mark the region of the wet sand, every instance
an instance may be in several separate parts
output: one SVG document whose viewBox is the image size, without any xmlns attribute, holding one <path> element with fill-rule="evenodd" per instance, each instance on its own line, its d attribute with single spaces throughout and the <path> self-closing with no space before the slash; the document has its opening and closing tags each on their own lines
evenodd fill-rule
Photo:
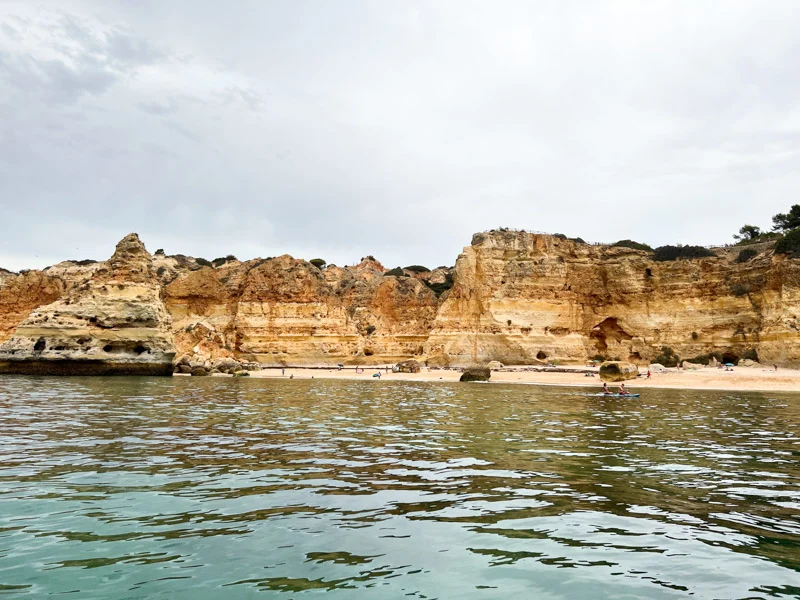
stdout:
<svg viewBox="0 0 800 600">
<path fill-rule="evenodd" d="M 800 370 L 786 369 L 775 370 L 764 367 L 735 367 L 732 371 L 710 368 L 691 370 L 679 370 L 671 369 L 664 373 L 653 373 L 650 380 L 643 377 L 625 382 L 627 387 L 633 391 L 648 388 L 662 388 L 712 390 L 769 391 L 800 391 Z M 385 367 L 371 367 L 357 373 L 353 367 L 340 370 L 333 368 L 286 368 L 284 375 L 279 367 L 250 372 L 251 376 L 260 378 L 331 379 L 364 380 L 377 381 L 373 374 L 380 371 L 382 381 L 435 381 L 457 382 L 461 374 L 459 370 L 424 368 L 419 373 L 411 374 L 387 372 Z M 572 367 L 546 372 L 524 371 L 525 367 L 507 367 L 503 369 L 492 371 L 491 382 L 501 383 L 572 386 L 582 386 L 600 389 L 603 385 L 598 376 L 588 377 L 583 373 L 571 373 L 566 371 Z M 608 384 L 613 390 L 619 384 Z M 596 368 L 588 370 L 596 373 Z"/>
</svg>

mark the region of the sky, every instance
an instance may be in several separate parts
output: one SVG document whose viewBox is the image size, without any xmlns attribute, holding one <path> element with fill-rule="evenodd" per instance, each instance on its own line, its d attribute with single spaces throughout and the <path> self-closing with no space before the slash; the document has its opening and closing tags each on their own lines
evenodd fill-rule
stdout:
<svg viewBox="0 0 800 600">
<path fill-rule="evenodd" d="M 106 259 L 123 235 L 137 231 L 149 249 L 212 258 L 233 254 L 242 259 L 290 254 L 345 265 L 371 254 L 388 266 L 451 265 L 474 233 L 501 226 L 562 234 L 605 243 L 627 238 L 652 244 L 725 244 L 745 222 L 769 228 L 772 215 L 800 202 L 800 15 L 796 0 L 653 1 L 285 0 L 103 0 L 0 0 L 0 266 L 10 269 L 35 268 L 68 259 Z"/>
</svg>

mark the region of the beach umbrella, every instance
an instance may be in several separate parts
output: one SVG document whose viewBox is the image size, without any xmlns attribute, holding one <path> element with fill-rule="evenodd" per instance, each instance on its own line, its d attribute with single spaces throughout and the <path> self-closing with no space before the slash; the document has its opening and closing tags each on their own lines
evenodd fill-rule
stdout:
<svg viewBox="0 0 800 600">
<path fill-rule="evenodd" d="M 724 363 L 724 366 L 728 366 L 731 367 L 736 366 L 732 363 Z"/>
</svg>

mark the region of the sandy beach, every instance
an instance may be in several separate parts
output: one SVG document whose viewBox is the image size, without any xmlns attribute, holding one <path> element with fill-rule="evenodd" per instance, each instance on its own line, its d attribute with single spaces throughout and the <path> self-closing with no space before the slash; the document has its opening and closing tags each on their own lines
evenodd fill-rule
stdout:
<svg viewBox="0 0 800 600">
<path fill-rule="evenodd" d="M 788 369 L 769 369 L 763 367 L 737 367 L 730 371 L 713 368 L 706 368 L 694 370 L 679 370 L 671 369 L 664 373 L 653 373 L 649 380 L 643 377 L 625 383 L 633 391 L 648 388 L 749 391 L 800 391 L 800 370 Z M 393 373 L 384 366 L 365 368 L 357 372 L 354 367 L 342 368 L 287 368 L 283 371 L 279 368 L 270 368 L 251 372 L 250 376 L 259 378 L 330 379 L 340 379 L 378 381 L 373 375 L 380 372 L 382 381 L 398 381 L 457 382 L 461 374 L 459 370 L 427 368 L 416 374 Z M 528 367 L 518 366 L 492 371 L 491 383 L 573 386 L 600 388 L 602 383 L 598 376 L 588 377 L 583 373 L 567 372 L 576 367 L 566 367 L 545 372 L 523 370 Z M 596 373 L 597 369 L 585 369 Z M 614 390 L 617 384 L 610 385 Z"/>
</svg>

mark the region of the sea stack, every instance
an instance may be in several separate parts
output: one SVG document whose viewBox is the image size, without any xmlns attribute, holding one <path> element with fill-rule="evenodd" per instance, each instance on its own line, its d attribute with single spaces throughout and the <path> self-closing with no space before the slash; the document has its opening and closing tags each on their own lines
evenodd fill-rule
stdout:
<svg viewBox="0 0 800 600">
<path fill-rule="evenodd" d="M 152 258 L 137 235 L 133 233 L 126 236 L 118 243 L 113 256 L 84 283 L 53 302 L 34 309 L 6 342 L 0 345 L 0 373 L 54 375 L 172 375 L 175 352 L 170 316 L 162 299 L 162 288 L 154 271 Z"/>
</svg>

